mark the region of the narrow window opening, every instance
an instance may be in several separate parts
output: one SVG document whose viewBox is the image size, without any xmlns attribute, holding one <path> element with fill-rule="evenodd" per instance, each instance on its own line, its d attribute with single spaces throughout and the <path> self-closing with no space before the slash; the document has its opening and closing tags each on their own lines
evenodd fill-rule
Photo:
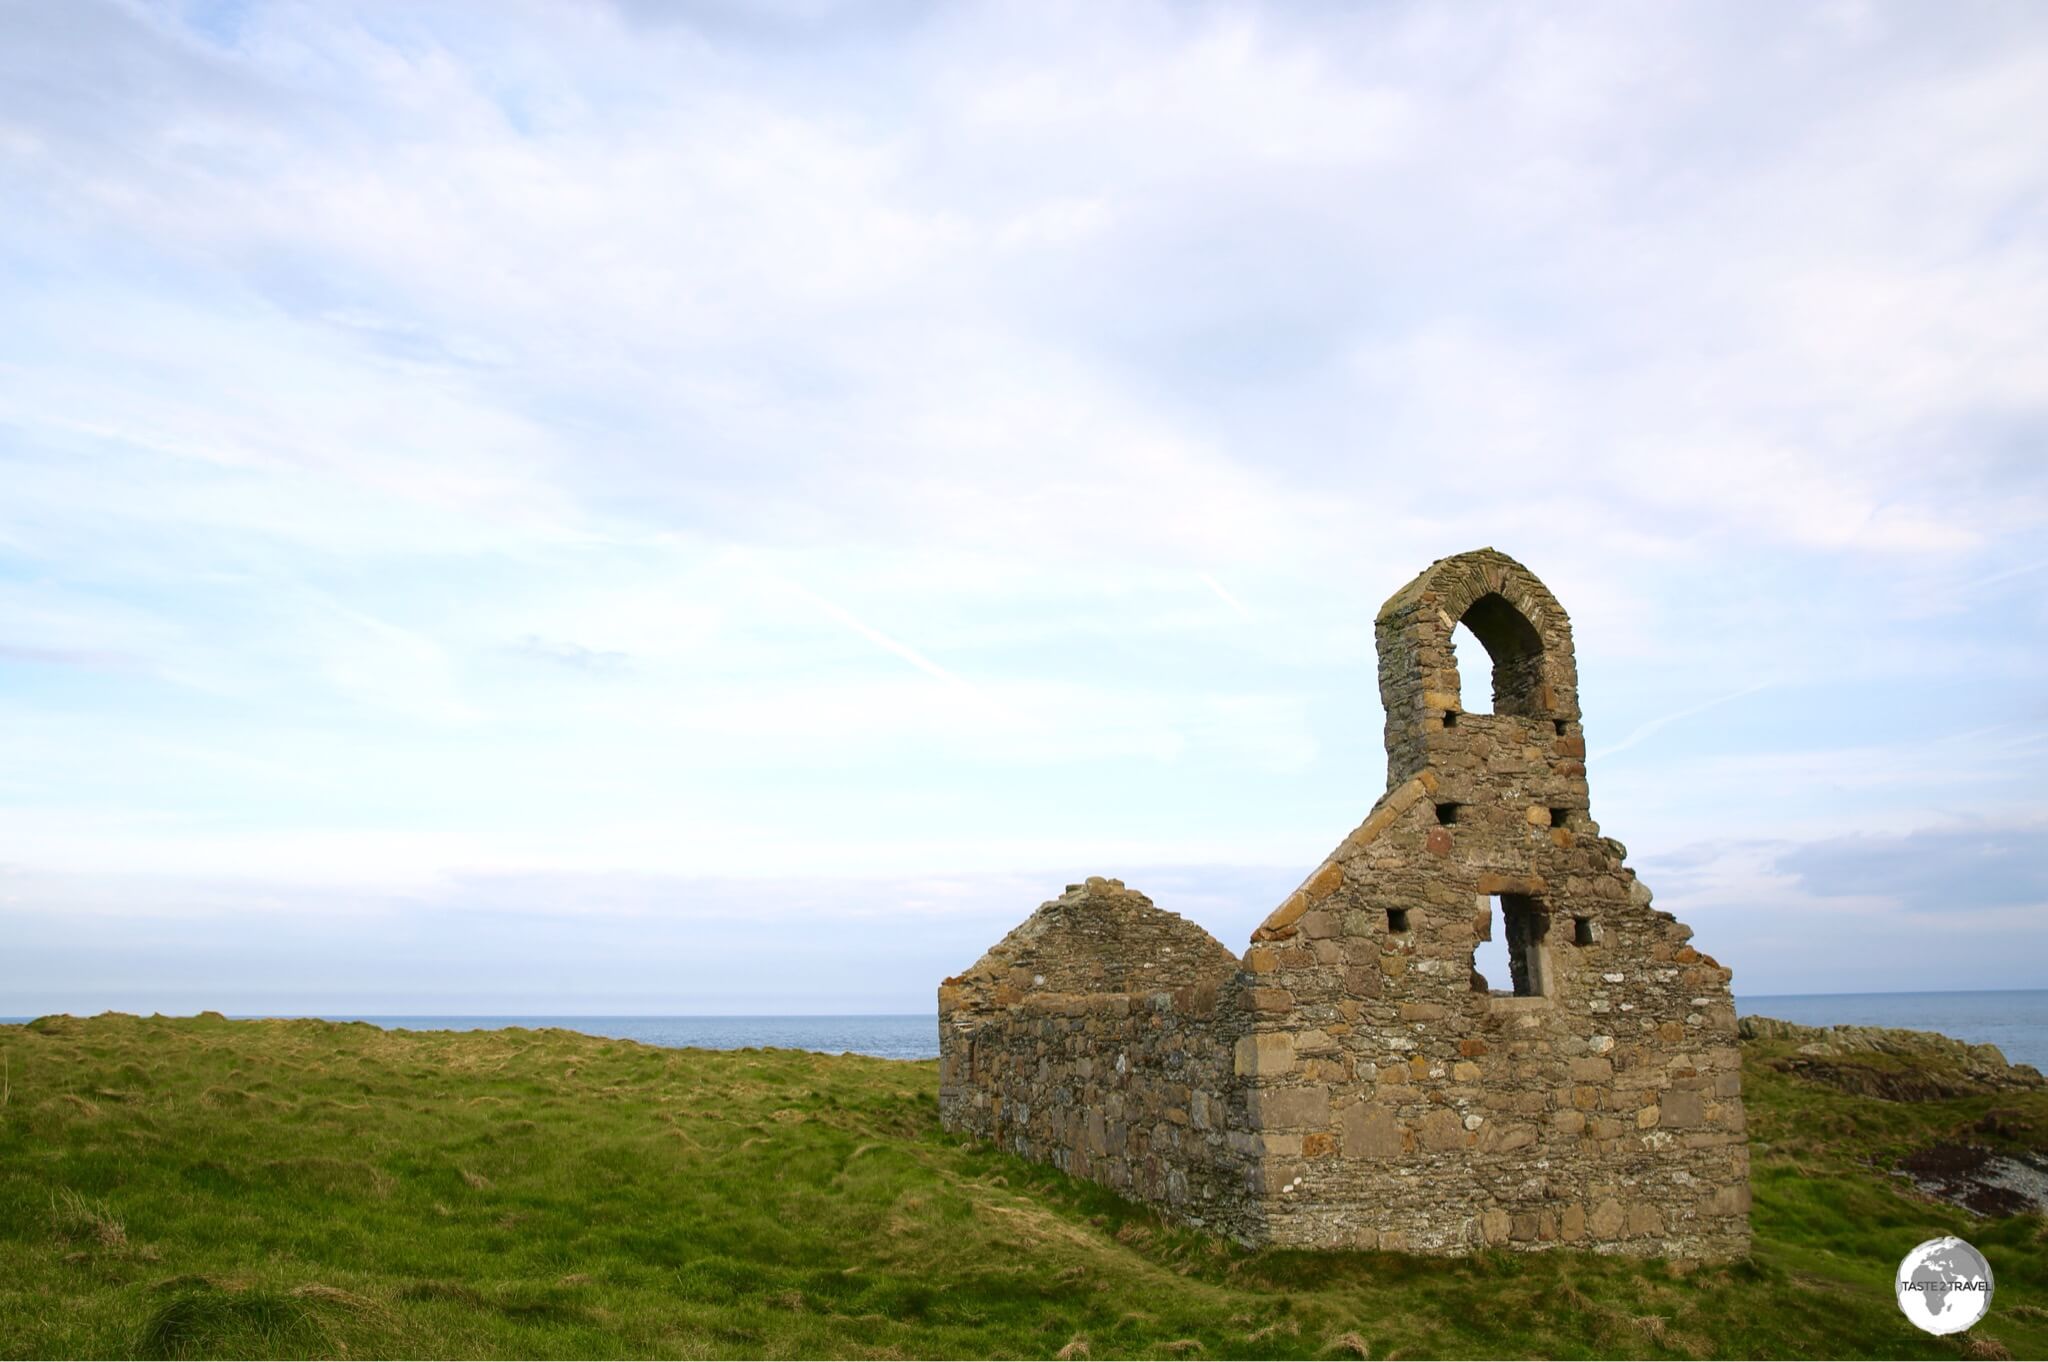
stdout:
<svg viewBox="0 0 2048 1362">
<path fill-rule="evenodd" d="M 1570 808 L 1560 807 L 1551 807 L 1549 811 L 1551 826 L 1555 828 L 1563 828 L 1568 826 L 1568 822 L 1571 812 Z"/>
<path fill-rule="evenodd" d="M 1564 736 L 1568 734 L 1568 721 L 1560 719 L 1553 721 L 1556 734 L 1560 736 Z"/>
<path fill-rule="evenodd" d="M 1444 715 L 1442 721 L 1443 727 L 1448 728 L 1456 727 L 1458 714 L 1454 711 L 1447 711 Z"/>
<path fill-rule="evenodd" d="M 1483 917 L 1477 922 L 1478 938 L 1471 960 L 1469 986 L 1473 992 L 1501 992 L 1511 978 L 1506 942 L 1498 927 L 1492 898 L 1482 895 L 1478 901 Z"/>
<path fill-rule="evenodd" d="M 1454 802 L 1436 803 L 1435 809 L 1438 823 L 1442 825 L 1452 825 L 1459 821 L 1460 805 Z"/>
<path fill-rule="evenodd" d="M 1471 990 L 1506 996 L 1530 997 L 1547 995 L 1548 981 L 1544 942 L 1548 928 L 1548 915 L 1527 895 L 1505 894 L 1498 896 L 1499 912 L 1495 912 L 1493 896 L 1479 899 L 1484 911 L 1483 931 L 1472 955 L 1470 984 Z"/>
<path fill-rule="evenodd" d="M 1587 917 L 1574 917 L 1574 946 L 1587 947 L 1596 944 L 1597 936 L 1592 920 Z"/>
<path fill-rule="evenodd" d="M 1401 908 L 1388 908 L 1387 913 L 1387 921 L 1389 933 L 1407 933 L 1410 929 L 1409 910 Z"/>
</svg>

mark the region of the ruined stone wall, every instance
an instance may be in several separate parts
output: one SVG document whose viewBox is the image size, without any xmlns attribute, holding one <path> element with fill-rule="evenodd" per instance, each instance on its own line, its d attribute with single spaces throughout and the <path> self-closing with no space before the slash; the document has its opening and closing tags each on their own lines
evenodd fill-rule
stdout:
<svg viewBox="0 0 2048 1362">
<path fill-rule="evenodd" d="M 1242 1239 L 1255 1238 L 1249 1168 L 1257 1153 L 1239 1107 L 1233 1120 L 1232 1022 L 1239 961 L 1207 933 L 1112 880 L 1092 879 L 1045 905 L 972 968 L 941 986 L 941 1117 L 944 1125 L 1164 1207 L 1185 1221 Z"/>
<path fill-rule="evenodd" d="M 1390 786 L 1364 821 L 1261 926 L 1242 962 L 1199 930 L 1112 881 L 1092 881 L 1047 905 L 941 993 L 942 1115 L 947 1122 L 1250 1242 L 1463 1253 L 1494 1244 L 1725 1259 L 1748 1251 L 1748 1166 L 1730 972 L 1689 946 L 1690 930 L 1652 907 L 1650 894 L 1591 817 L 1569 624 L 1550 592 L 1510 558 L 1487 549 L 1437 563 L 1388 601 L 1377 619 Z M 1450 633 L 1462 619 L 1493 656 L 1493 714 L 1466 711 Z M 1473 949 L 1494 932 L 1508 936 L 1511 978 L 1478 978 Z"/>
<path fill-rule="evenodd" d="M 1257 980 L 1249 1114 L 1262 1139 L 1269 1239 L 1292 1244 L 1358 1243 L 1452 1253 L 1482 1244 L 1572 1243 L 1616 1251 L 1719 1259 L 1747 1251 L 1747 1156 L 1729 972 L 1687 945 L 1691 931 L 1650 907 L 1651 895 L 1591 817 L 1568 622 L 1545 588 L 1506 556 L 1484 551 L 1439 563 L 1388 602 L 1378 621 L 1391 788 L 1364 823 L 1258 931 L 1244 963 Z M 1450 630 L 1476 613 L 1492 616 L 1473 632 L 1495 653 L 1495 714 L 1465 712 Z M 1521 925 L 1523 955 L 1539 986 L 1513 997 L 1510 980 L 1473 978 L 1473 950 L 1481 938 Z"/>
<path fill-rule="evenodd" d="M 1611 847 L 1590 834 L 1514 875 L 1484 870 L 1485 848 L 1423 850 L 1439 834 L 1434 797 L 1444 785 L 1422 776 L 1400 787 L 1259 935 L 1246 957 L 1257 1015 L 1244 1068 L 1252 1087 L 1247 1116 L 1261 1137 L 1268 1242 L 1305 1245 L 1351 1244 L 1454 1254 L 1497 1242 L 1526 1248 L 1556 1243 L 1698 1259 L 1736 1257 L 1747 1250 L 1747 1162 L 1729 973 L 1685 944 L 1691 932 L 1649 906 L 1649 896 Z M 1482 929 L 1501 930 L 1479 892 L 1508 885 L 1551 905 L 1540 944 L 1549 992 L 1537 997 L 1474 989 L 1470 962 Z M 1456 832 L 1468 843 L 1485 843 L 1525 822 L 1520 809 L 1499 809 L 1490 835 L 1461 820 Z M 1580 918 L 1592 939 L 1578 944 Z"/>
</svg>

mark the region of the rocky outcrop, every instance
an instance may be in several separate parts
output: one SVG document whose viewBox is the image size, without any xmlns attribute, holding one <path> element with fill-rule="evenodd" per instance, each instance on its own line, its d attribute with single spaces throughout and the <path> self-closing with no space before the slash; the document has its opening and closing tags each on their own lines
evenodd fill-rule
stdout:
<svg viewBox="0 0 2048 1362">
<path fill-rule="evenodd" d="M 1994 1217 L 2048 1212 L 2048 1151 L 2004 1149 L 1970 1142 L 1943 1142 L 1906 1156 L 1896 1170 L 1929 1197 L 1963 1207 L 1981 1216 Z"/>
<path fill-rule="evenodd" d="M 1761 1016 L 1744 1016 L 1738 1023 L 1739 1037 L 1748 1042 L 1779 1042 L 1790 1051 L 1763 1060 L 1777 1070 L 1849 1092 L 1894 1101 L 1936 1100 L 2009 1091 L 2038 1090 L 2048 1086 L 2048 1082 L 2034 1066 L 2009 1064 L 1996 1045 L 1968 1043 L 1939 1033 L 1854 1025 L 1814 1027 Z"/>
</svg>

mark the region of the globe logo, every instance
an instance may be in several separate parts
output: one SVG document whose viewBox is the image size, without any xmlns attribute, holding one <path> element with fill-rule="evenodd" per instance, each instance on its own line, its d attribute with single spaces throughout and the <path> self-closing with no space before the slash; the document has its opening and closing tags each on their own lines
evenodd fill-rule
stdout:
<svg viewBox="0 0 2048 1362">
<path fill-rule="evenodd" d="M 1972 1245 L 1956 1237 L 1943 1237 L 1921 1243 L 1904 1257 L 1899 1266 L 1895 1285 L 1899 1308 L 1910 1322 L 1932 1335 L 1946 1335 L 1965 1330 L 1980 1321 L 1988 1311 L 1993 1292 L 1993 1276 L 1988 1262 Z"/>
</svg>

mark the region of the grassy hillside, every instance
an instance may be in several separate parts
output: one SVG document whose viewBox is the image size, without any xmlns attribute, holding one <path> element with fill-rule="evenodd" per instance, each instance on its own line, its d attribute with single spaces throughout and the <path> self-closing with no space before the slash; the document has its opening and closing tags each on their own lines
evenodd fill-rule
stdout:
<svg viewBox="0 0 2048 1362">
<path fill-rule="evenodd" d="M 1994 1220 L 1919 1198 L 1888 1167 L 1946 1136 L 2039 1143 L 2048 1133 L 2048 1097 L 2034 1092 L 1891 1104 L 1778 1071 L 1787 1043 L 1752 1045 L 1746 1077 L 1755 1154 L 1755 1260 L 1715 1269 L 1556 1253 L 1446 1262 L 1384 1254 L 1247 1253 L 1161 1223 L 1107 1193 L 945 1135 L 935 1125 L 934 1065 L 772 1051 L 667 1051 L 561 1032 L 387 1034 L 366 1025 L 110 1017 L 0 1027 L 0 1347 L 5 1356 L 409 1355 L 1418 1357 L 1422 1356 L 2048 1356 L 2048 1230 L 2038 1215 Z M 1891 1271 L 1907 1247 L 1941 1233 L 1963 1233 L 1990 1257 L 1999 1282 L 1992 1314 L 1970 1337 L 1938 1341 L 1911 1329 L 1892 1304 Z"/>
</svg>

